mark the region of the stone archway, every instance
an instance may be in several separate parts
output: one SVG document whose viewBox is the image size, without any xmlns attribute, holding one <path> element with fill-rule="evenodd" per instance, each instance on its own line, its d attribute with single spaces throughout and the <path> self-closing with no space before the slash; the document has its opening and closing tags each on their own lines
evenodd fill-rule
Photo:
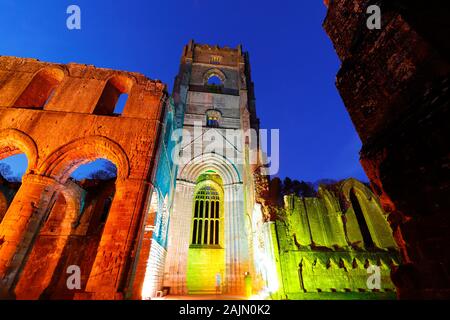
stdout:
<svg viewBox="0 0 450 320">
<path fill-rule="evenodd" d="M 68 143 L 53 153 L 43 162 L 39 168 L 39 173 L 45 176 L 53 177 L 64 184 L 70 176 L 79 166 L 103 157 L 116 165 L 118 171 L 117 175 L 119 180 L 123 180 L 127 178 L 130 170 L 128 157 L 123 149 L 115 142 L 103 136 L 91 136 Z"/>
<path fill-rule="evenodd" d="M 121 268 L 124 268 L 130 247 L 119 241 L 118 230 L 127 226 L 123 223 L 124 217 L 124 212 L 131 214 L 127 208 L 131 206 L 134 208 L 134 202 L 140 195 L 140 191 L 133 189 L 141 186 L 135 182 L 128 179 L 130 169 L 128 157 L 124 150 L 115 142 L 105 137 L 99 136 L 92 136 L 71 142 L 60 148 L 48 157 L 39 168 L 39 172 L 45 176 L 49 176 L 62 183 L 66 183 L 71 174 L 80 166 L 98 159 L 103 158 L 112 162 L 117 168 L 117 179 L 115 185 L 115 193 L 103 231 L 92 268 L 86 286 L 86 290 L 109 298 L 115 295 L 118 283 L 117 280 L 104 273 L 105 267 L 105 262 L 115 266 L 117 272 L 116 277 L 121 273 Z M 108 293 L 97 293 L 105 287 L 103 282 L 108 282 Z M 112 252 L 110 253 L 118 259 L 112 259 L 104 252 Z M 115 241 L 113 246 L 110 240 L 113 236 Z M 77 298 L 82 298 L 84 294 L 79 294 Z M 127 221 L 128 224 L 134 221 Z"/>
<path fill-rule="evenodd" d="M 181 169 L 178 176 L 173 211 L 171 217 L 171 225 L 169 231 L 169 243 L 164 284 L 170 288 L 172 294 L 180 295 L 188 293 L 186 277 L 188 265 L 188 260 L 194 205 L 193 201 L 198 178 L 207 171 L 213 171 L 221 177 L 223 185 L 223 223 L 225 258 L 225 272 L 222 278 L 223 284 L 222 292 L 228 294 L 242 294 L 244 290 L 244 273 L 248 271 L 250 263 L 249 247 L 245 228 L 246 220 L 243 195 L 244 191 L 240 173 L 236 166 L 224 156 L 208 152 L 193 159 Z"/>
</svg>

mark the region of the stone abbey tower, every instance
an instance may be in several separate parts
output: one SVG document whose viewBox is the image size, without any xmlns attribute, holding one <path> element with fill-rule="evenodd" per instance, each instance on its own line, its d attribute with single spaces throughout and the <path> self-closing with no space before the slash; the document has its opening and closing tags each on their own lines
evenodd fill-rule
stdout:
<svg viewBox="0 0 450 320">
<path fill-rule="evenodd" d="M 172 96 L 168 95 L 165 85 L 137 73 L 118 71 L 77 64 L 55 64 L 13 57 L 0 57 L 0 160 L 22 152 L 28 158 L 28 168 L 21 182 L 8 181 L 0 175 L 0 299 L 152 299 L 164 295 L 216 294 L 246 298 L 253 296 L 278 299 L 365 298 L 395 298 L 395 288 L 390 279 L 390 271 L 400 263 L 397 246 L 379 200 L 366 185 L 351 179 L 338 184 L 319 188 L 316 194 L 307 196 L 288 191 L 278 194 L 265 171 L 248 54 L 239 46 L 235 48 L 204 45 L 191 41 L 184 48 Z M 117 168 L 117 177 L 107 179 L 91 178 L 78 181 L 71 174 L 81 166 L 98 159 L 107 159 Z M 379 268 L 382 282 L 380 288 L 367 288 L 367 270 L 370 266 Z M 122 110 L 115 109 L 121 97 L 128 97 Z M 282 201 L 274 200 L 275 193 Z"/>
<path fill-rule="evenodd" d="M 169 234 L 167 259 L 163 282 L 176 294 L 199 293 L 215 293 L 216 280 L 223 282 L 222 291 L 229 294 L 244 294 L 244 273 L 253 275 L 254 269 L 252 257 L 251 213 L 255 204 L 253 173 L 257 163 L 251 164 L 245 155 L 249 152 L 250 144 L 242 132 L 251 128 L 258 129 L 258 121 L 255 110 L 253 86 L 250 76 L 248 55 L 239 48 L 221 48 L 190 42 L 185 48 L 182 57 L 180 71 L 176 79 L 174 97 L 177 110 L 184 110 L 183 134 L 180 152 L 183 156 L 183 163 L 179 166 Z M 220 147 L 211 152 L 210 145 L 213 139 L 222 139 Z"/>
</svg>

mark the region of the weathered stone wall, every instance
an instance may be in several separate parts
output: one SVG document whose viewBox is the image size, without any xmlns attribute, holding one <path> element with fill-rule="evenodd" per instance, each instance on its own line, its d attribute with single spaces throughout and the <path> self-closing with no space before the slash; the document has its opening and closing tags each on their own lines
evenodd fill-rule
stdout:
<svg viewBox="0 0 450 320">
<path fill-rule="evenodd" d="M 324 25 L 342 62 L 342 66 L 337 76 L 337 86 L 362 142 L 361 161 L 375 192 L 380 198 L 386 211 L 391 212 L 390 221 L 398 244 L 402 250 L 404 264 L 400 266 L 394 277 L 401 298 L 442 298 L 450 296 L 450 257 L 447 248 L 450 243 L 449 188 L 449 82 L 450 70 L 448 33 L 450 28 L 450 12 L 446 1 L 376 1 L 382 11 L 382 30 L 367 30 L 365 8 L 375 1 L 351 0 L 330 1 L 328 13 Z"/>
<path fill-rule="evenodd" d="M 285 207 L 278 209 L 276 224 L 276 236 L 274 245 L 279 253 L 279 266 L 280 290 L 276 293 L 282 298 L 297 299 L 374 299 L 395 298 L 395 287 L 390 278 L 391 270 L 400 264 L 400 257 L 387 220 L 387 215 L 382 210 L 377 198 L 367 187 L 355 180 L 351 179 L 330 188 L 321 187 L 317 198 L 302 198 L 293 195 L 285 197 Z M 346 200 L 350 191 L 360 194 L 357 199 L 374 246 L 362 236 L 362 227 L 355 214 L 357 203 Z M 381 275 L 380 289 L 374 291 L 366 285 L 369 275 L 366 269 L 371 265 L 380 267 Z M 376 241 L 383 238 L 383 242 Z"/>
<path fill-rule="evenodd" d="M 133 299 L 149 299 L 155 297 L 163 288 L 163 283 L 164 269 L 167 250 L 169 223 L 173 200 L 175 196 L 175 187 L 178 165 L 174 160 L 173 155 L 181 137 L 177 127 L 175 110 L 173 99 L 169 99 L 166 109 L 164 121 L 164 128 L 159 138 L 160 140 L 157 157 L 156 157 L 157 167 L 155 171 L 155 175 L 152 179 L 153 183 L 153 193 L 147 204 L 149 210 L 146 210 L 147 216 L 140 241 L 139 255 L 135 268 L 135 275 L 133 293 Z"/>
<path fill-rule="evenodd" d="M 71 173 L 80 165 L 101 158 L 106 158 L 115 164 L 118 170 L 114 199 L 97 248 L 91 251 L 93 262 L 91 271 L 83 284 L 86 293 L 78 294 L 76 298 L 100 298 L 111 299 L 122 298 L 129 285 L 127 281 L 136 243 L 136 239 L 142 218 L 142 211 L 147 198 L 157 144 L 163 107 L 167 95 L 163 84 L 150 80 L 139 74 L 96 68 L 92 66 L 76 64 L 63 65 L 40 62 L 36 60 L 10 57 L 0 57 L 0 159 L 19 153 L 26 153 L 29 165 L 21 186 L 0 224 L 0 284 L 2 296 L 12 297 L 24 271 L 35 269 L 28 258 L 37 244 L 42 243 L 46 253 L 39 261 L 40 265 L 49 264 L 56 265 L 66 245 L 72 246 L 72 254 L 78 252 L 77 240 L 70 238 L 74 230 L 69 226 L 79 218 L 79 213 L 76 209 L 78 199 L 70 189 L 68 179 Z M 59 217 L 60 243 L 45 244 L 37 236 L 43 229 L 46 216 L 61 215 L 64 207 L 66 213 Z M 121 93 L 129 95 L 123 111 L 119 116 L 113 112 L 118 98 Z M 35 273 L 32 280 L 38 284 L 40 275 Z M 48 276 L 44 271 L 41 281 L 48 282 Z"/>
</svg>

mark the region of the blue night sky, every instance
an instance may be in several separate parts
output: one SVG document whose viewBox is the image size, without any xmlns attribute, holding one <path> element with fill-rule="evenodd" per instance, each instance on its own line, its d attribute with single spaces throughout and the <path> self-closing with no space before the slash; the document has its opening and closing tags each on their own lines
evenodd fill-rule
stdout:
<svg viewBox="0 0 450 320">
<path fill-rule="evenodd" d="M 297 1 L 189 0 L 178 1 L 132 0 L 123 1 L 89 0 L 53 1 L 47 0 L 34 1 L 1 0 L 0 5 L 0 55 L 7 55 L 37 58 L 44 61 L 64 63 L 74 62 L 92 64 L 101 67 L 140 72 L 153 79 L 159 79 L 168 84 L 171 91 L 183 47 L 191 38 L 201 43 L 235 46 L 241 43 L 250 54 L 253 79 L 255 83 L 258 116 L 261 120 L 262 128 L 280 128 L 280 175 L 312 182 L 322 178 L 339 179 L 351 177 L 367 180 L 358 160 L 361 144 L 334 84 L 340 63 L 333 49 L 332 44 L 322 28 L 326 10 L 322 0 Z M 82 29 L 71 31 L 66 28 L 66 8 L 72 4 L 80 5 L 82 14 Z M 7 162 L 20 172 L 20 156 Z"/>
</svg>

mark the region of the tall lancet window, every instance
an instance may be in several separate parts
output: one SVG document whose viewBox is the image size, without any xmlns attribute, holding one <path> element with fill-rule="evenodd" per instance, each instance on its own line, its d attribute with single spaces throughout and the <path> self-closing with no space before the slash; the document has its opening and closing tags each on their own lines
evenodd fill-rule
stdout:
<svg viewBox="0 0 450 320">
<path fill-rule="evenodd" d="M 211 245 L 219 245 L 220 225 L 220 214 L 221 216 L 220 207 L 220 196 L 218 190 L 212 186 L 207 185 L 200 188 L 196 193 L 194 197 L 194 209 L 192 235 L 192 245 L 208 246 Z"/>
</svg>

